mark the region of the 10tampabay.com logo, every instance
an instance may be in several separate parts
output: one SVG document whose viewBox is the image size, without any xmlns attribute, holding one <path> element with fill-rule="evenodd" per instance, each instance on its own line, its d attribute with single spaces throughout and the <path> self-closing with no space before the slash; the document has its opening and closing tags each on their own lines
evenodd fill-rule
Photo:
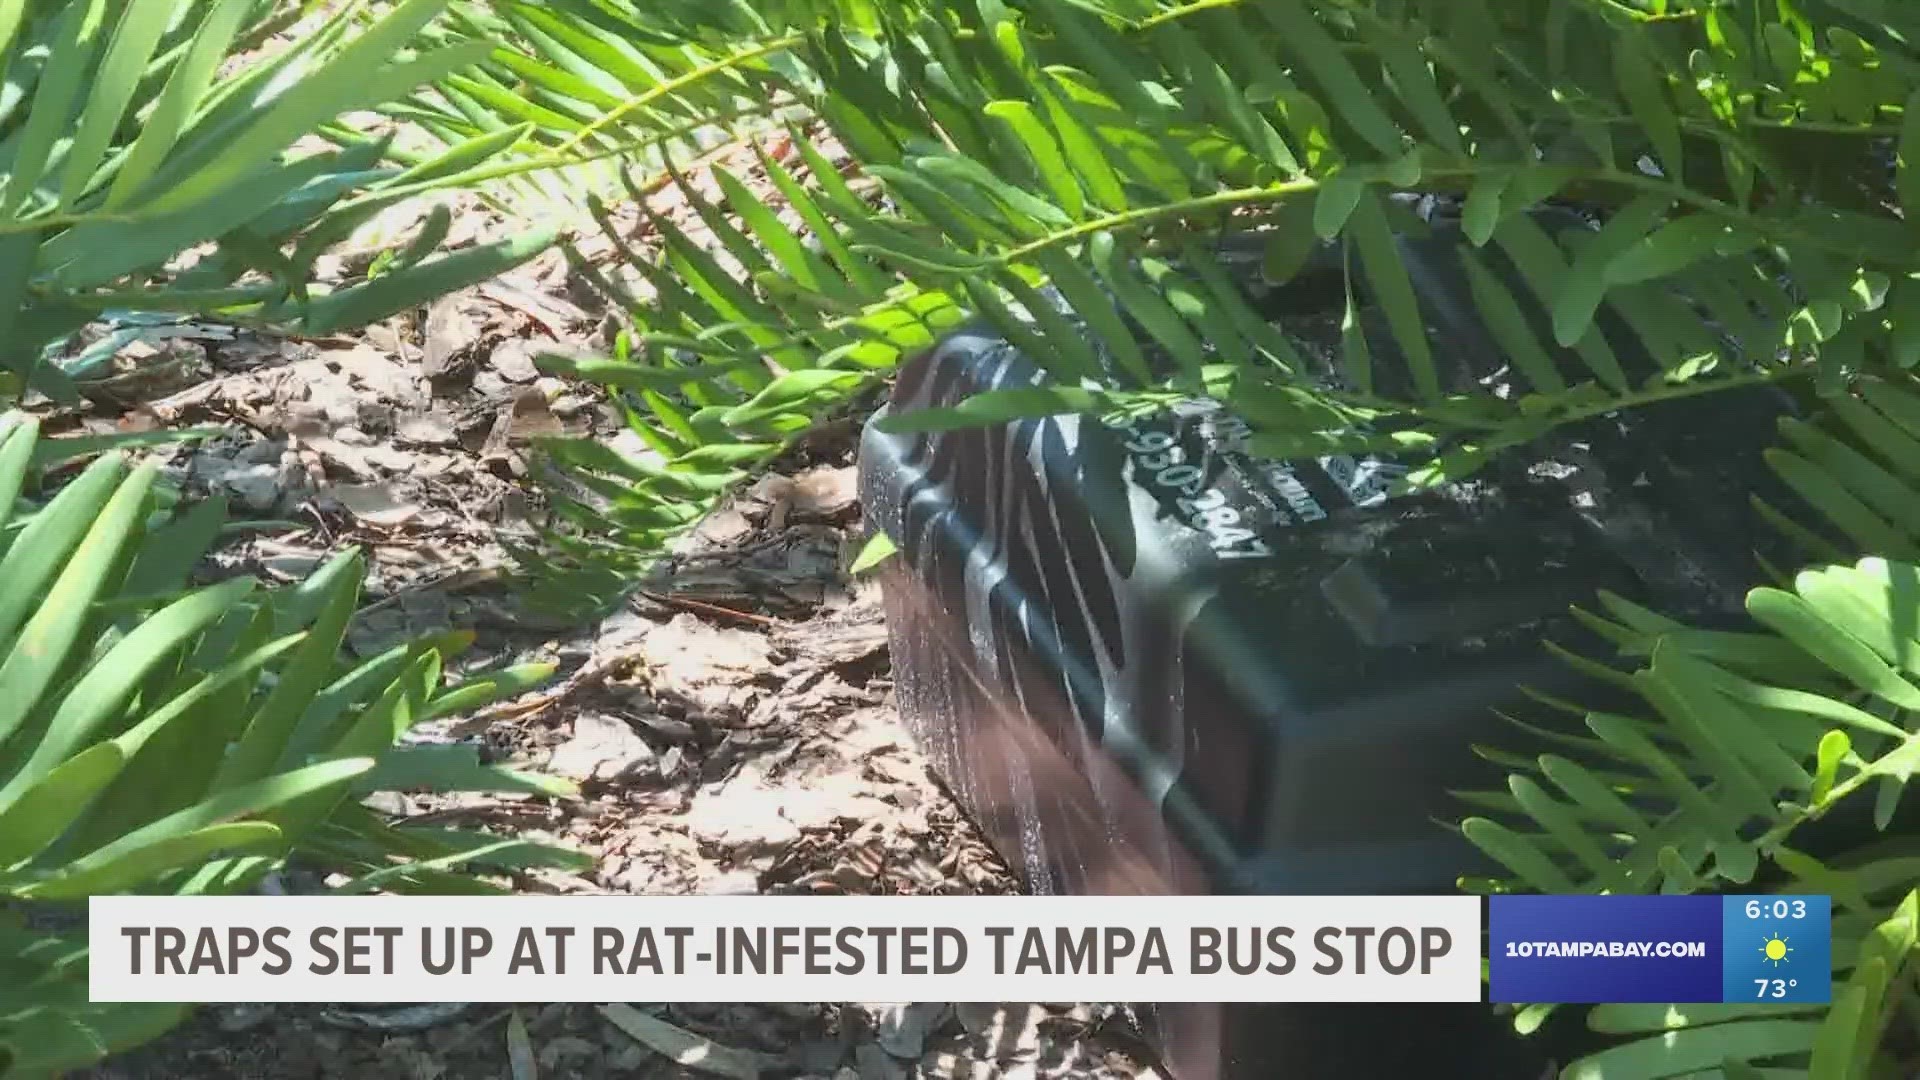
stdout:
<svg viewBox="0 0 1920 1080">
<path fill-rule="evenodd" d="M 1489 995 L 1492 1001 L 1508 1003 L 1700 1003 L 1723 1002 L 1827 1003 L 1831 1001 L 1831 898 L 1805 895 L 1741 896 L 1677 895 L 1673 896 L 1494 896 L 1489 901 Z"/>
</svg>

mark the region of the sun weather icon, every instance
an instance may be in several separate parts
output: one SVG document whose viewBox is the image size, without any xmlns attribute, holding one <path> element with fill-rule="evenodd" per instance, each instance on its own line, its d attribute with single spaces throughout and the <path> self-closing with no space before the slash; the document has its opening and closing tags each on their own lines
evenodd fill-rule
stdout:
<svg viewBox="0 0 1920 1080">
<path fill-rule="evenodd" d="M 1787 943 L 1787 939 L 1783 936 L 1776 934 L 1768 937 L 1764 940 L 1760 947 L 1763 958 L 1777 968 L 1787 961 L 1789 954 L 1793 951 Z"/>
</svg>

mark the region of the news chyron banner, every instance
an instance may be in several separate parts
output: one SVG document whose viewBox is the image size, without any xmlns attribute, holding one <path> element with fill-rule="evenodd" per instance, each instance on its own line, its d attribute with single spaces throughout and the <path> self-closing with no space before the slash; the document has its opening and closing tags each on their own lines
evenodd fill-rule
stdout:
<svg viewBox="0 0 1920 1080">
<path fill-rule="evenodd" d="M 1494 896 L 1488 904 L 1490 1000 L 1503 1003 L 1829 1003 L 1831 999 L 1831 901 L 1826 895 L 1715 896 L 1711 895 L 1659 896 Z"/>
<path fill-rule="evenodd" d="M 1831 909 L 1827 896 L 1468 896 L 919 897 L 776 896 L 240 897 L 100 897 L 90 901 L 90 994 L 97 1002 L 507 1002 L 1110 1001 L 1175 1002 L 1825 1003 L 1831 1000 Z"/>
<path fill-rule="evenodd" d="M 1477 897 L 1141 897 L 1017 896 L 925 897 L 773 895 L 769 896 L 251 897 L 102 897 L 89 901 L 90 994 L 97 1002 L 811 1002 L 818 1001 L 1469 1002 L 1482 1000 L 1483 905 Z"/>
</svg>

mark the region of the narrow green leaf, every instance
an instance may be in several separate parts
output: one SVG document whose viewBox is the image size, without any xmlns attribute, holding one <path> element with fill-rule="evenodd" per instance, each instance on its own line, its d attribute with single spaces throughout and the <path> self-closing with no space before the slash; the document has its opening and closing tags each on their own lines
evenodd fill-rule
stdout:
<svg viewBox="0 0 1920 1080">
<path fill-rule="evenodd" d="M 1920 90 L 1915 90 L 1905 101 L 1901 132 L 1897 149 L 1897 189 L 1899 200 L 1907 221 L 1911 224 L 1920 219 Z"/>
<path fill-rule="evenodd" d="M 1448 107 L 1436 82 L 1421 41 L 1395 30 L 1382 30 L 1371 38 L 1386 64 L 1395 92 L 1428 136 L 1443 149 L 1456 153 L 1465 153 L 1458 124 Z"/>
<path fill-rule="evenodd" d="M 1196 377 L 1206 358 L 1206 348 L 1179 313 L 1157 289 L 1142 280 L 1122 255 L 1112 233 L 1103 231 L 1092 236 L 1089 245 L 1089 257 L 1100 276 L 1113 292 L 1125 312 L 1145 329 L 1167 351 L 1167 355 L 1186 373 Z"/>
<path fill-rule="evenodd" d="M 91 608 L 139 521 L 143 506 L 158 469 L 149 463 L 125 479 L 90 524 L 68 564 L 22 629 L 0 669 L 0 742 L 11 736 L 38 702 L 64 664 L 91 612 Z M 102 458 L 99 476 L 107 484 L 119 473 L 118 459 Z M 16 541 L 0 574 L 29 539 L 30 526 Z M 71 541 L 61 536 L 51 541 L 63 548 Z M 5 578 L 11 591 L 17 578 Z M 74 503 L 84 510 L 86 503 Z"/>
<path fill-rule="evenodd" d="M 1084 195 L 1079 183 L 1073 176 L 1061 147 L 1037 116 L 1029 102 L 1018 100 L 1001 100 L 987 103 L 985 113 L 1002 121 L 1021 143 L 1056 203 L 1072 218 L 1077 220 L 1084 216 L 1086 208 Z"/>
<path fill-rule="evenodd" d="M 1821 617 L 1814 607 L 1798 596 L 1778 589 L 1764 587 L 1753 590 L 1747 597 L 1746 608 L 1754 618 L 1781 634 L 1857 686 L 1904 708 L 1920 708 L 1920 690 L 1903 679 L 1863 642 L 1846 634 Z"/>
<path fill-rule="evenodd" d="M 1611 891 L 1620 891 L 1626 884 L 1621 865 L 1607 854 L 1588 834 L 1585 824 L 1568 811 L 1567 807 L 1553 798 L 1535 782 L 1522 775 L 1509 775 L 1508 787 L 1523 810 L 1583 866 L 1594 881 Z"/>
<path fill-rule="evenodd" d="M 445 8 L 449 0 L 405 0 L 372 25 L 360 31 L 322 65 L 279 96 L 236 136 L 226 142 L 221 153 L 190 173 L 169 182 L 150 208 L 156 213 L 180 211 L 212 199 L 326 121 L 352 109 L 386 101 L 485 57 L 493 49 L 492 43 L 472 42 L 396 63 L 392 60 L 416 34 Z"/>
<path fill-rule="evenodd" d="M 10 413 L 0 418 L 6 425 L 0 429 L 0 527 L 6 527 L 18 507 L 20 493 L 25 483 L 38 440 L 39 419 L 16 413 Z M 0 617 L 0 640 L 4 640 L 11 632 L 11 619 Z M 14 588 L 23 590 L 29 587 L 18 583 L 20 579 L 10 578 Z M 51 504 L 42 513 L 51 512 Z"/>
<path fill-rule="evenodd" d="M 357 549 L 338 556 L 304 583 L 316 591 L 321 612 L 299 649 L 281 671 L 273 689 L 252 717 L 222 766 L 215 784 L 224 789 L 262 781 L 283 758 L 297 725 L 334 668 L 345 629 L 355 610 L 364 574 L 364 562 Z"/>
<path fill-rule="evenodd" d="M 490 279 L 549 249 L 558 231 L 551 227 L 531 230 L 504 240 L 475 246 L 368 280 L 310 303 L 303 319 L 309 333 L 319 336 L 372 323 L 423 304 L 432 299 Z"/>
<path fill-rule="evenodd" d="M 950 408 L 924 408 L 885 415 L 876 425 L 884 432 L 903 434 L 954 430 L 1071 413 L 1094 414 L 1105 411 L 1109 406 L 1107 399 L 1092 390 L 1063 386 L 1036 386 L 998 389 L 978 393 Z"/>
<path fill-rule="evenodd" d="M 1669 206 L 1669 200 L 1662 196 L 1642 195 L 1617 212 L 1576 257 L 1554 297 L 1553 316 L 1556 339 L 1563 346 L 1572 347 L 1586 336 L 1606 292 L 1606 268 L 1623 252 L 1646 236 Z"/>
<path fill-rule="evenodd" d="M 1111 163 L 1099 137 L 1085 126 L 1062 95 L 1041 85 L 1049 120 L 1060 141 L 1062 150 L 1091 203 L 1110 212 L 1120 212 L 1128 209 L 1129 203 L 1120 175 Z"/>
<path fill-rule="evenodd" d="M 447 689 L 434 698 L 422 720 L 427 720 L 469 712 L 516 697 L 550 681 L 557 668 L 552 664 L 543 662 L 514 665 L 500 670 L 470 677 Z"/>
<path fill-rule="evenodd" d="M 1388 223 L 1386 213 L 1377 195 L 1369 194 L 1355 206 L 1351 216 L 1352 235 L 1357 244 L 1374 295 L 1409 366 L 1416 392 L 1425 399 L 1438 398 L 1442 392 L 1422 310 L 1405 267 L 1405 261 Z"/>
<path fill-rule="evenodd" d="M 1584 767 L 1570 760 L 1553 755 L 1545 755 L 1540 758 L 1541 771 L 1588 813 L 1632 836 L 1646 836 L 1652 831 L 1645 819 Z"/>
<path fill-rule="evenodd" d="M 747 401 L 727 411 L 722 421 L 729 427 L 743 427 L 777 414 L 806 411 L 815 407 L 817 402 L 844 399 L 857 387 L 866 383 L 869 379 L 863 373 L 814 368 L 793 371 L 779 377 Z"/>
<path fill-rule="evenodd" d="M 1580 891 L 1572 880 L 1528 839 L 1497 823 L 1481 818 L 1470 818 L 1460 824 L 1462 833 L 1486 854 L 1516 874 L 1532 888 L 1542 893 L 1574 893 Z"/>
<path fill-rule="evenodd" d="M 1666 92 L 1664 75 L 1640 39 L 1632 35 L 1621 35 L 1612 42 L 1615 80 L 1633 116 L 1653 143 L 1662 173 L 1676 183 L 1682 182 L 1684 162 L 1677 108 Z"/>
<path fill-rule="evenodd" d="M 1327 100 L 1377 153 L 1386 158 L 1398 158 L 1404 151 L 1404 136 L 1381 106 L 1375 93 L 1367 86 L 1347 58 L 1347 53 L 1301 0 L 1271 0 L 1257 8 L 1255 13 L 1272 23 L 1289 55 L 1319 83 Z"/>
<path fill-rule="evenodd" d="M 1608 286 L 1629 285 L 1674 275 L 1704 259 L 1735 254 L 1758 243 L 1758 236 L 1741 236 L 1711 215 L 1698 213 L 1677 218 L 1635 241 L 1605 266 L 1604 279 Z"/>
<path fill-rule="evenodd" d="M 1672 1032 L 1657 1038 L 1624 1044 L 1575 1061 L 1561 1073 L 1562 1080 L 1597 1080 L 1625 1075 L 1672 1076 L 1714 1068 L 1728 1058 L 1752 1061 L 1811 1050 L 1820 1025 L 1818 1021 L 1772 1019 L 1734 1022 Z"/>
<path fill-rule="evenodd" d="M 82 83 L 94 67 L 93 58 L 103 26 L 106 6 L 102 0 L 80 0 L 62 5 L 51 49 L 24 126 L 17 134 L 5 185 L 4 217 L 19 217 L 41 184 L 58 139 L 70 132 Z"/>
<path fill-rule="evenodd" d="M 1553 359 L 1542 346 L 1525 313 L 1503 283 L 1472 252 L 1462 251 L 1461 258 L 1478 311 L 1506 356 L 1528 380 L 1535 392 L 1551 394 L 1565 391 L 1566 384 Z"/>
<path fill-rule="evenodd" d="M 553 798 L 568 798 L 579 794 L 576 785 L 557 777 L 527 773 L 481 762 L 477 746 L 459 743 L 427 743 L 396 747 L 381 755 L 375 768 L 354 782 L 354 791 L 365 793 L 381 791 L 470 792 L 515 792 Z"/>
<path fill-rule="evenodd" d="M 1817 807 L 1826 800 L 1834 785 L 1841 762 L 1852 750 L 1851 742 L 1845 732 L 1836 729 L 1827 732 L 1821 739 L 1817 748 L 1817 760 L 1815 780 L 1810 796 L 1810 804 Z"/>
<path fill-rule="evenodd" d="M 1839 988 L 1811 1049 L 1807 1075 L 1814 1078 L 1844 1080 L 1862 1075 L 1865 1061 L 1855 1055 L 1862 1027 L 1866 1025 L 1868 1002 L 1873 993 L 1872 982 L 1883 986 L 1888 976 L 1885 960 L 1877 957 L 1864 963 L 1849 984 Z"/>
<path fill-rule="evenodd" d="M 75 863 L 54 876 L 33 883 L 18 890 L 24 897 L 47 900 L 80 898 L 146 886 L 165 872 L 197 864 L 218 853 L 234 854 L 276 849 L 284 841 L 280 828 L 266 822 L 237 822 L 211 825 L 187 833 L 154 838 L 136 846 L 129 846 L 108 859 L 95 855 Z"/>
<path fill-rule="evenodd" d="M 165 658 L 175 654 L 252 590 L 251 579 L 237 578 L 189 594 L 149 617 L 112 647 L 66 692 L 59 707 L 25 763 L 0 790 L 0 806 L 6 805 L 26 788 L 37 782 L 93 737 L 99 727 L 122 708 L 138 688 L 141 680 Z"/>
<path fill-rule="evenodd" d="M 1903 559 L 1912 559 L 1920 555 L 1920 546 L 1859 499 L 1850 493 L 1827 472 L 1801 455 L 1779 449 L 1763 451 L 1763 459 L 1794 492 L 1820 511 L 1836 526 L 1865 550 L 1877 551 Z"/>
<path fill-rule="evenodd" d="M 1797 1015 L 1821 1011 L 1824 1005 L 1798 1003 L 1735 1002 L 1731 1003 L 1611 1003 L 1594 1006 L 1587 1015 L 1587 1028 L 1598 1033 L 1620 1035 L 1683 1030 L 1731 1021 Z"/>
<path fill-rule="evenodd" d="M 218 0 L 199 28 L 181 61 L 174 67 L 152 111 L 147 116 L 124 161 L 116 171 L 104 205 L 109 210 L 124 208 L 139 189 L 150 180 L 177 142 L 221 64 L 228 58 L 233 44 L 253 6 L 250 0 Z"/>
<path fill-rule="evenodd" d="M 127 0 L 104 60 L 94 78 L 90 96 L 80 115 L 79 126 L 68 149 L 58 206 L 62 212 L 70 211 L 89 186 L 139 86 L 139 82 L 179 6 L 176 0 Z"/>
<path fill-rule="evenodd" d="M 1502 219 L 1495 232 L 1495 239 L 1501 249 L 1514 263 L 1523 279 L 1531 283 L 1540 297 L 1552 297 L 1560 294 L 1570 273 L 1562 252 L 1541 226 L 1526 214 L 1514 214 Z M 1626 377 L 1604 336 L 1597 328 L 1590 327 L 1575 346 L 1583 361 L 1601 385 L 1622 392 L 1629 387 Z M 1534 169 L 1522 174 L 1522 178 L 1542 170 Z"/>
</svg>

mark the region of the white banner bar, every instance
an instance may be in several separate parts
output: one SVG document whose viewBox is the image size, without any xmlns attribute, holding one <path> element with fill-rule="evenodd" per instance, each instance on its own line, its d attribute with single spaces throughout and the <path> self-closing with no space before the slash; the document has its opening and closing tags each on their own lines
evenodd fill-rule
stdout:
<svg viewBox="0 0 1920 1080">
<path fill-rule="evenodd" d="M 1481 903 L 1475 897 L 876 897 L 848 896 L 316 897 L 102 897 L 90 901 L 91 997 L 99 1002 L 781 1002 L 844 1001 L 1439 1002 L 1480 1000 Z"/>
</svg>

